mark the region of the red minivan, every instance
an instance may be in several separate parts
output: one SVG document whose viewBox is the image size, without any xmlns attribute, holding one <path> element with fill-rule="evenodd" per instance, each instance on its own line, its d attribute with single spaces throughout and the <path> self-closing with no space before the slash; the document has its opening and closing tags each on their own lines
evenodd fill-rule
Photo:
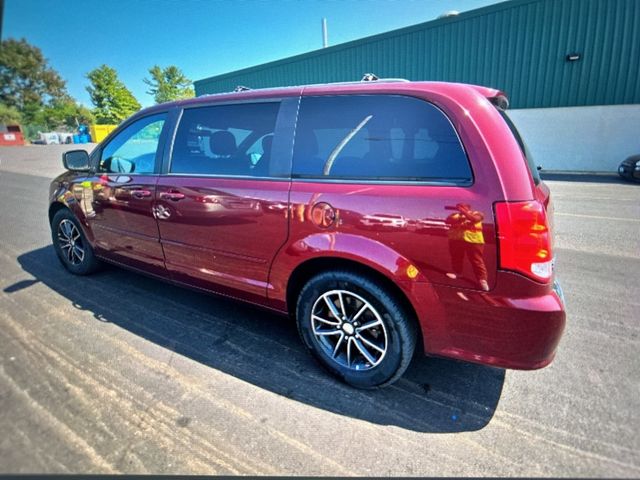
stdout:
<svg viewBox="0 0 640 480">
<path fill-rule="evenodd" d="M 541 181 L 523 141 L 505 113 L 507 97 L 499 90 L 463 84 L 377 80 L 373 81 L 233 92 L 158 105 L 137 113 L 122 124 L 89 154 L 83 151 L 65 152 L 63 161 L 67 171 L 51 183 L 49 215 L 54 246 L 63 265 L 73 274 L 90 274 L 103 260 L 183 285 L 243 300 L 295 317 L 304 344 L 328 370 L 353 386 L 367 388 L 389 385 L 403 374 L 415 351 L 508 368 L 535 369 L 551 363 L 565 325 L 563 297 L 553 271 L 552 207 L 548 187 Z"/>
</svg>

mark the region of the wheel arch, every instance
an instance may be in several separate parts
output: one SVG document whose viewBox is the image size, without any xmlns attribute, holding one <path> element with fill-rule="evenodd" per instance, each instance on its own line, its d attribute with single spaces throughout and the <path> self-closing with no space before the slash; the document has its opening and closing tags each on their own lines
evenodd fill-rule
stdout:
<svg viewBox="0 0 640 480">
<path fill-rule="evenodd" d="M 86 220 L 81 209 L 74 209 L 72 205 L 56 200 L 49 205 L 48 214 L 49 224 L 51 224 L 55 215 L 62 210 L 68 210 L 78 221 L 78 223 L 89 243 L 93 246 L 95 241 L 93 233 Z"/>
<path fill-rule="evenodd" d="M 67 205 L 61 202 L 57 201 L 51 203 L 48 210 L 48 215 L 49 223 L 50 225 L 53 220 L 53 218 L 57 212 L 63 209 L 71 210 Z"/>
<path fill-rule="evenodd" d="M 379 271 L 367 265 L 354 260 L 340 257 L 332 257 L 323 256 L 312 258 L 304 261 L 295 268 L 289 277 L 286 289 L 286 303 L 288 312 L 291 317 L 295 316 L 296 299 L 304 286 L 311 278 L 323 272 L 339 270 L 347 271 L 364 276 L 378 282 L 398 300 L 413 322 L 421 339 L 423 334 L 422 327 L 416 311 L 407 295 L 397 283 Z M 418 341 L 415 346 L 422 350 L 423 341 Z"/>
</svg>

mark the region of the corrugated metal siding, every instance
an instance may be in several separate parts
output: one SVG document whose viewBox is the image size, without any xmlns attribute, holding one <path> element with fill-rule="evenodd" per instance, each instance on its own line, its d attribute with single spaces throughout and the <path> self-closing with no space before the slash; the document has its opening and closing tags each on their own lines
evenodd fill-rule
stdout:
<svg viewBox="0 0 640 480">
<path fill-rule="evenodd" d="M 431 80 L 473 83 L 502 89 L 508 93 L 512 108 L 527 108 L 640 103 L 640 0 L 514 0 L 461 14 L 457 17 L 441 19 L 250 68 L 213 77 L 195 82 L 197 95 L 230 91 L 239 84 L 257 88 L 357 80 L 366 72 L 374 72 L 380 77 L 399 77 L 414 80 Z M 581 53 L 581 60 L 567 63 L 565 56 L 573 52 Z"/>
</svg>

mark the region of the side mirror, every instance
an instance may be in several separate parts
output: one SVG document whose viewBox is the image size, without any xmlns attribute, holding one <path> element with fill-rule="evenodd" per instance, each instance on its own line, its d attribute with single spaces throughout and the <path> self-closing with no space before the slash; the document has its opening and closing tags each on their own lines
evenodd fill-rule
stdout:
<svg viewBox="0 0 640 480">
<path fill-rule="evenodd" d="M 89 171 L 89 154 L 84 150 L 72 150 L 63 153 L 63 164 L 66 169 L 72 171 Z"/>
</svg>

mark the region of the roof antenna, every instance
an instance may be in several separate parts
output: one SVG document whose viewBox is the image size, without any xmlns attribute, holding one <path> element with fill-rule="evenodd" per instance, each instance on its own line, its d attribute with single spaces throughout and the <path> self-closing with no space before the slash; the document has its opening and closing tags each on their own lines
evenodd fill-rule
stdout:
<svg viewBox="0 0 640 480">
<path fill-rule="evenodd" d="M 239 85 L 235 87 L 233 91 L 236 92 L 241 92 L 251 90 L 251 88 L 245 86 Z"/>
<path fill-rule="evenodd" d="M 379 80 L 379 79 L 375 74 L 371 73 L 365 73 L 361 80 L 362 82 L 366 82 Z"/>
</svg>

